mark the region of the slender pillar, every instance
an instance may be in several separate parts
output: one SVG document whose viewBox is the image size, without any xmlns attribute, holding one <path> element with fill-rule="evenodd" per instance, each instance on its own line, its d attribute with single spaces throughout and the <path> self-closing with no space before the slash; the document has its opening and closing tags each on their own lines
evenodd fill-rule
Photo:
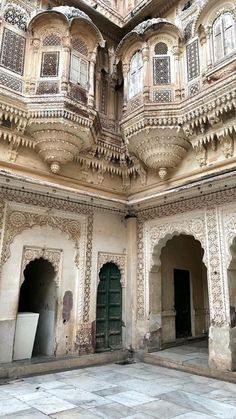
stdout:
<svg viewBox="0 0 236 419">
<path fill-rule="evenodd" d="M 92 107 L 94 107 L 94 78 L 95 70 L 96 56 L 96 52 L 93 52 L 91 55 L 90 61 L 89 74 L 89 82 L 88 101 L 88 105 Z"/>
<path fill-rule="evenodd" d="M 61 81 L 61 91 L 66 93 L 68 90 L 69 81 L 70 77 L 69 70 L 70 72 L 70 61 L 71 51 L 70 44 L 70 40 L 69 36 L 67 36 L 63 38 L 63 69 Z"/>
<path fill-rule="evenodd" d="M 207 70 L 210 70 L 212 67 L 213 47 L 212 49 L 212 27 L 209 27 L 209 25 L 206 29 L 206 42 L 207 60 Z"/>
<path fill-rule="evenodd" d="M 143 64 L 143 95 L 144 103 L 148 102 L 149 100 L 149 83 L 150 85 L 149 76 L 149 47 L 147 43 L 146 42 L 143 46 L 142 50 Z"/>
<path fill-rule="evenodd" d="M 136 348 L 136 329 L 135 325 L 136 319 L 136 283 L 137 261 L 137 221 L 136 217 L 130 216 L 127 220 L 127 272 L 126 295 L 126 337 L 125 339 L 127 348 L 131 345 Z"/>
<path fill-rule="evenodd" d="M 123 64 L 123 71 L 124 83 L 124 87 L 123 104 L 123 112 L 126 112 L 127 108 L 128 91 L 128 73 L 129 65 L 127 64 Z"/>
</svg>

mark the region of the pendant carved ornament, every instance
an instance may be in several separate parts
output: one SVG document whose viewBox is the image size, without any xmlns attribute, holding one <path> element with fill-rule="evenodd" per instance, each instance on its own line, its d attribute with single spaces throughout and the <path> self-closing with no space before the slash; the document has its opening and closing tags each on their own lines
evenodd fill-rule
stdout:
<svg viewBox="0 0 236 419">
<path fill-rule="evenodd" d="M 185 138 L 184 134 L 179 127 L 173 127 L 160 128 L 156 127 L 156 128 L 141 130 L 130 137 L 127 141 L 129 150 L 135 154 L 148 168 L 157 170 L 161 179 L 165 179 L 169 169 L 173 169 L 181 163 L 189 148 L 189 143 Z"/>
</svg>

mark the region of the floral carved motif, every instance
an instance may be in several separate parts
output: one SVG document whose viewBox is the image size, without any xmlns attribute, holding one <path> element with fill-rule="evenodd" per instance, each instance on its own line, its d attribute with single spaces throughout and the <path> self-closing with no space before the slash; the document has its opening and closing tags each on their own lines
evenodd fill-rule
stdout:
<svg viewBox="0 0 236 419">
<path fill-rule="evenodd" d="M 55 281 L 58 287 L 59 285 L 60 277 L 59 273 L 61 265 L 62 257 L 62 250 L 58 249 L 52 249 L 33 247 L 24 247 L 22 261 L 21 274 L 20 279 L 21 277 L 21 281 L 20 283 L 22 284 L 24 280 L 24 271 L 27 265 L 32 261 L 36 259 L 42 258 L 50 262 L 52 265 L 55 271 L 56 276 L 55 277 Z"/>
<path fill-rule="evenodd" d="M 121 275 L 121 280 L 120 280 L 122 287 L 125 287 L 126 281 L 126 255 L 122 254 L 118 254 L 108 253 L 99 252 L 98 255 L 98 280 L 99 278 L 99 274 L 102 267 L 104 265 L 107 263 L 114 263 L 119 268 Z"/>
<path fill-rule="evenodd" d="M 88 354 L 92 352 L 92 338 L 91 323 L 81 323 L 80 325 L 79 323 L 78 333 L 77 331 L 76 337 L 75 350 L 79 350 L 79 355 L 81 355 Z"/>
<path fill-rule="evenodd" d="M 226 314 L 225 306 L 223 280 L 223 276 L 221 270 L 221 258 L 219 242 L 218 235 L 219 230 L 218 228 L 217 213 L 217 209 L 209 209 L 207 212 L 207 228 L 208 250 L 208 277 L 209 297 L 211 316 L 212 325 L 221 326 L 226 322 L 225 314 Z"/>
<path fill-rule="evenodd" d="M 86 259 L 85 275 L 84 290 L 84 300 L 83 319 L 84 323 L 90 322 L 89 321 L 90 309 L 91 287 L 91 277 L 92 255 L 92 251 L 93 229 L 93 216 L 89 214 L 88 218 L 87 233 L 87 238 Z"/>
</svg>

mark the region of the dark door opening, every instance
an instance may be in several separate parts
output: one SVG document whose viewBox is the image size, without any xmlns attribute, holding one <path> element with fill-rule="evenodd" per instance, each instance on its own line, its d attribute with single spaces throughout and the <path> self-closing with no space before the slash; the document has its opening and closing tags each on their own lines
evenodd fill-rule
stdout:
<svg viewBox="0 0 236 419">
<path fill-rule="evenodd" d="M 55 276 L 55 272 L 52 264 L 43 258 L 39 258 L 32 261 L 27 265 L 24 271 L 24 275 L 25 279 L 21 287 L 19 301 L 18 312 L 32 312 L 39 313 L 39 318 L 32 356 L 43 355 L 52 355 L 54 350 L 54 336 L 55 324 L 56 302 L 56 284 L 54 280 Z"/>
<path fill-rule="evenodd" d="M 174 269 L 174 290 L 175 306 L 176 316 L 175 320 L 176 334 L 176 338 L 183 338 L 192 336 L 191 329 L 191 314 L 190 291 L 190 274 L 188 270 Z"/>
<path fill-rule="evenodd" d="M 96 350 L 101 351 L 121 348 L 122 344 L 122 289 L 120 281 L 121 276 L 118 267 L 112 263 L 107 263 L 102 267 L 99 275 L 100 279 L 98 287 L 97 295 L 96 330 Z"/>
</svg>

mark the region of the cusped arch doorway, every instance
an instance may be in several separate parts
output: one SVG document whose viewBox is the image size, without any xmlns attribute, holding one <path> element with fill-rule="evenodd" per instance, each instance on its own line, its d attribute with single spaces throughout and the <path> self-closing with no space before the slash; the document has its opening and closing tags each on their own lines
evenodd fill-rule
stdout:
<svg viewBox="0 0 236 419">
<path fill-rule="evenodd" d="M 119 268 L 113 263 L 106 263 L 101 269 L 99 275 L 99 283 L 97 291 L 96 321 L 96 351 L 104 351 L 114 349 L 118 349 L 122 347 L 122 297 L 121 274 Z"/>
<path fill-rule="evenodd" d="M 46 355 L 50 356 L 54 354 L 55 338 L 56 310 L 57 292 L 57 286 L 55 280 L 56 273 L 51 263 L 47 260 L 41 257 L 41 258 L 32 260 L 26 267 L 24 271 L 24 281 L 21 286 L 19 301 L 18 312 L 32 312 L 39 313 L 39 319 L 34 344 L 32 356 Z"/>
</svg>

